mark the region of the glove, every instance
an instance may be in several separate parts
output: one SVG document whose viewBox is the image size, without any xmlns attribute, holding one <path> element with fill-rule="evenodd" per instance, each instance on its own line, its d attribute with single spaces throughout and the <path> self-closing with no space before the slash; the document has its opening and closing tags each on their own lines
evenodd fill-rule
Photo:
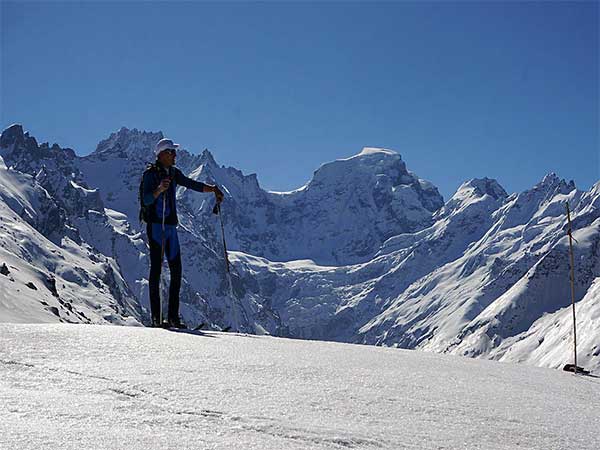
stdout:
<svg viewBox="0 0 600 450">
<path fill-rule="evenodd" d="M 219 187 L 215 185 L 214 187 L 214 191 L 217 203 L 221 203 L 222 202 L 224 198 L 224 194 L 223 193 L 219 188 Z"/>
</svg>

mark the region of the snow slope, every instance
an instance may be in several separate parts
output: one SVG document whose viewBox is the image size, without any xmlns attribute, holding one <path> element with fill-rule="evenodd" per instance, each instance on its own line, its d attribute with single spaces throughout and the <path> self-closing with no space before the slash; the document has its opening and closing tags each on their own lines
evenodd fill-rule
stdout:
<svg viewBox="0 0 600 450">
<path fill-rule="evenodd" d="M 600 379 L 545 369 L 389 348 L 217 333 L 186 333 L 135 327 L 0 324 L 0 395 L 4 401 L 0 413 L 0 448 L 30 450 L 128 449 L 132 450 L 231 449 L 454 449 L 567 449 L 590 450 L 600 448 L 596 411 L 600 410 Z"/>
<path fill-rule="evenodd" d="M 65 321 L 79 323 L 110 321 L 114 323 L 129 324 L 136 323 L 135 317 L 140 317 L 139 306 L 128 293 L 128 289 L 114 261 L 79 240 L 76 230 L 65 228 L 64 218 L 59 208 L 45 189 L 31 176 L 8 169 L 0 156 L 0 260 L 6 269 L 0 277 L 0 322 L 44 322 Z M 47 238 L 44 233 L 53 237 L 54 241 Z"/>
</svg>

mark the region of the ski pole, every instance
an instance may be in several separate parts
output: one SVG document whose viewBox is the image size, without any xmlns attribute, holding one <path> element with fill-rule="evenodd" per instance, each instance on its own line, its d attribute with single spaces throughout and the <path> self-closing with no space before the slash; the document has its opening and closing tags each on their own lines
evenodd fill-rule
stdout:
<svg viewBox="0 0 600 450">
<path fill-rule="evenodd" d="M 239 308 L 242 312 L 246 323 L 249 322 L 246 310 L 236 296 L 233 289 L 233 284 L 230 269 L 230 263 L 229 261 L 225 238 L 225 233 L 220 206 L 220 202 L 217 202 L 213 209 L 213 213 L 219 216 L 223 245 L 224 253 L 226 264 L 226 269 L 229 288 L 229 294 L 231 299 Z M 238 331 L 241 323 L 238 312 L 234 305 L 233 313 L 234 317 L 234 323 Z M 222 331 L 228 331 L 232 326 L 228 326 Z"/>
<path fill-rule="evenodd" d="M 162 269 L 165 250 L 165 220 L 166 198 L 166 194 L 167 193 L 163 192 L 163 197 L 162 220 L 162 228 L 161 251 L 161 260 L 160 264 L 161 268 L 161 279 L 162 277 Z M 162 296 L 160 296 L 160 278 L 159 281 L 159 311 L 160 315 L 159 321 L 159 325 L 161 325 L 163 321 L 162 304 Z"/>
<path fill-rule="evenodd" d="M 566 205 L 568 224 L 568 229 L 567 233 L 569 237 L 570 263 L 570 276 L 572 308 L 573 322 L 573 335 L 574 349 L 573 347 L 574 355 L 574 373 L 578 373 L 577 358 L 577 345 L 576 322 L 575 302 L 574 279 L 574 268 L 573 241 L 570 212 L 568 201 Z"/>
<path fill-rule="evenodd" d="M 226 270 L 228 274 L 230 271 L 230 265 L 229 263 L 227 250 L 225 238 L 225 234 L 223 221 L 222 219 L 220 206 L 220 202 L 219 203 L 218 201 L 213 209 L 213 213 L 217 214 L 220 220 L 220 225 L 222 234 L 222 238 L 224 253 L 224 255 L 226 263 Z"/>
<path fill-rule="evenodd" d="M 237 299 L 234 294 L 231 276 L 230 267 L 227 250 L 225 238 L 224 224 L 223 223 L 220 206 L 220 202 L 217 201 L 213 209 L 213 213 L 218 215 L 219 217 L 222 236 L 223 247 L 226 264 L 226 276 L 228 281 L 229 289 L 229 295 L 233 303 L 237 303 Z M 235 324 L 236 328 L 239 328 L 240 322 L 238 314 L 234 304 L 233 306 L 233 320 Z M 228 331 L 233 327 L 229 326 L 225 327 L 222 331 Z"/>
</svg>

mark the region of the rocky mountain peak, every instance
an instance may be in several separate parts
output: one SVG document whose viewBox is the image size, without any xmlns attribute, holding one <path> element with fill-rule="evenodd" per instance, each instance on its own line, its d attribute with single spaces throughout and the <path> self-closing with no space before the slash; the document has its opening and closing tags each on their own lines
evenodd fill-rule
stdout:
<svg viewBox="0 0 600 450">
<path fill-rule="evenodd" d="M 391 186 L 397 186 L 401 184 L 409 184 L 415 181 L 406 170 L 406 166 L 399 154 L 389 151 L 380 151 L 380 149 L 364 148 L 361 152 L 348 158 L 340 159 L 324 164 L 315 171 L 313 178 L 309 186 L 313 188 L 324 184 L 331 185 L 333 184 L 354 183 L 358 180 L 366 180 L 375 181 L 375 177 L 387 177 Z"/>
<path fill-rule="evenodd" d="M 4 158 L 7 164 L 14 167 L 18 170 L 33 175 L 38 172 L 42 166 L 48 165 L 54 169 L 72 173 L 72 164 L 76 157 L 75 152 L 69 148 L 63 149 L 56 143 L 51 146 L 47 143 L 38 144 L 37 140 L 24 131 L 22 125 L 18 124 L 13 124 L 2 132 L 0 139 L 0 152 Z"/>
<path fill-rule="evenodd" d="M 96 155 L 119 155 L 122 157 L 141 157 L 145 159 L 150 159 L 153 155 L 154 147 L 158 141 L 164 137 L 162 131 L 154 132 L 141 131 L 136 128 L 130 129 L 122 126 L 118 131 L 111 134 L 108 138 L 103 140 L 98 144 L 96 150 L 91 154 Z"/>
<path fill-rule="evenodd" d="M 29 153 L 36 153 L 39 146 L 35 138 L 30 136 L 28 132 L 24 132 L 22 125 L 18 124 L 13 124 L 4 130 L 0 136 L 0 148 L 9 152 L 21 152 L 25 151 Z"/>
<path fill-rule="evenodd" d="M 559 182 L 560 180 L 556 173 L 552 172 L 547 174 L 546 174 L 538 185 L 543 186 L 553 185 Z"/>
<path fill-rule="evenodd" d="M 463 183 L 447 203 L 435 214 L 435 218 L 438 219 L 463 211 L 471 210 L 476 212 L 482 209 L 491 211 L 501 205 L 508 197 L 508 195 L 502 186 L 494 179 L 485 177 L 472 179 Z"/>
<path fill-rule="evenodd" d="M 200 164 L 208 165 L 209 166 L 214 167 L 218 167 L 218 165 L 213 155 L 208 149 L 204 149 L 201 154 L 200 157 Z"/>
<path fill-rule="evenodd" d="M 566 194 L 576 188 L 573 180 L 568 182 L 563 179 L 561 179 L 556 173 L 552 172 L 546 175 L 545 175 L 543 179 L 533 187 L 533 191 L 542 191 L 551 194 L 559 193 Z"/>
<path fill-rule="evenodd" d="M 13 124 L 6 128 L 2 133 L 0 137 L 0 147 L 7 147 L 17 142 L 23 142 L 25 138 L 24 131 L 22 125 L 18 124 Z"/>
<path fill-rule="evenodd" d="M 508 195 L 504 188 L 499 184 L 497 180 L 485 177 L 483 178 L 478 178 L 472 179 L 462 184 L 455 195 L 457 197 L 472 196 L 483 197 L 484 195 L 488 195 L 497 200 L 502 198 L 506 198 Z"/>
</svg>

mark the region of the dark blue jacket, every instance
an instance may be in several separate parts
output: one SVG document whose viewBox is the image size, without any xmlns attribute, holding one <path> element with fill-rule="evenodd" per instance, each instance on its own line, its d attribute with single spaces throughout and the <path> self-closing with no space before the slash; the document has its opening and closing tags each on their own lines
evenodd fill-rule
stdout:
<svg viewBox="0 0 600 450">
<path fill-rule="evenodd" d="M 187 177 L 177 168 L 172 166 L 170 169 L 165 168 L 157 161 L 152 168 L 146 170 L 143 176 L 143 204 L 148 210 L 147 223 L 162 223 L 163 213 L 163 204 L 165 204 L 165 224 L 172 225 L 176 225 L 178 222 L 176 206 L 176 187 L 180 185 L 198 192 L 202 192 L 206 184 L 191 179 Z M 155 199 L 153 193 L 159 185 L 162 179 L 171 177 L 171 182 L 167 191 L 164 192 Z"/>
</svg>

